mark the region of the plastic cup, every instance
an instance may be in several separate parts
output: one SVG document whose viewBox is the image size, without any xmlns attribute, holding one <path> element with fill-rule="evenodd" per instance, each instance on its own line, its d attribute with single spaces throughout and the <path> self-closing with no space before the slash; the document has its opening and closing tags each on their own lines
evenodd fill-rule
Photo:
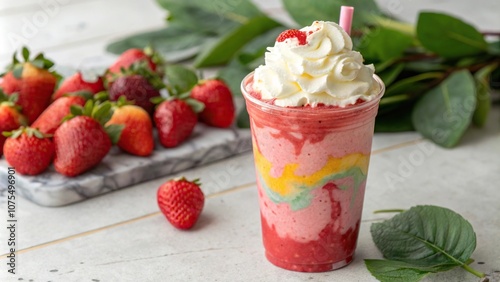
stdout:
<svg viewBox="0 0 500 282">
<path fill-rule="evenodd" d="M 319 272 L 337 269 L 349 264 L 353 259 L 358 237 L 375 120 L 379 102 L 385 91 L 383 82 L 374 74 L 375 79 L 380 86 L 380 92 L 374 99 L 342 108 L 338 107 L 281 107 L 259 100 L 252 88 L 254 73 L 250 73 L 242 82 L 242 89 L 250 119 L 260 207 L 263 241 L 267 259 L 276 266 L 290 270 L 305 272 Z"/>
</svg>

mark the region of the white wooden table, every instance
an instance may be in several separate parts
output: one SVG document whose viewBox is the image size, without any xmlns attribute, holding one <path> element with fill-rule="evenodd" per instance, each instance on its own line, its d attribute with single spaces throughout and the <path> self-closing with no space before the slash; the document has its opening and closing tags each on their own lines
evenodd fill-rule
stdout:
<svg viewBox="0 0 500 282">
<path fill-rule="evenodd" d="M 16 236 L 18 246 L 16 275 L 7 274 L 7 245 L 5 192 L 0 201 L 0 281 L 275 281 L 376 281 L 365 268 L 363 259 L 381 257 L 369 234 L 370 223 L 390 216 L 372 214 L 377 209 L 406 208 L 420 204 L 431 204 L 451 208 L 468 219 L 476 230 L 478 242 L 472 266 L 486 273 L 500 277 L 500 192 L 500 108 L 496 105 L 485 129 L 470 129 L 457 149 L 448 150 L 437 147 L 415 133 L 375 134 L 360 236 L 355 261 L 347 267 L 333 272 L 309 274 L 286 271 L 273 266 L 264 257 L 261 241 L 259 216 L 252 155 L 248 153 L 178 174 L 191 178 L 201 178 L 207 199 L 203 214 L 193 231 L 184 232 L 174 229 L 158 211 L 155 195 L 157 187 L 171 176 L 155 180 L 66 207 L 46 208 L 35 205 L 21 198 L 17 202 L 18 229 Z M 21 44 L 26 44 L 36 51 L 44 51 L 59 64 L 83 69 L 96 58 L 113 60 L 113 56 L 105 53 L 105 44 L 126 35 L 163 26 L 164 12 L 151 0 L 17 0 L 0 0 L 0 66 L 7 64 L 13 50 Z M 484 30 L 500 30 L 500 2 L 494 0 L 458 1 L 408 1 L 378 0 L 382 8 L 413 23 L 418 10 L 425 8 L 443 10 L 464 17 Z M 430 277 L 425 281 L 480 281 L 466 271 L 458 270 Z M 258 4 L 276 17 L 287 20 L 281 12 L 280 1 L 258 0 Z M 401 181 L 390 181 L 389 173 L 401 176 Z"/>
</svg>

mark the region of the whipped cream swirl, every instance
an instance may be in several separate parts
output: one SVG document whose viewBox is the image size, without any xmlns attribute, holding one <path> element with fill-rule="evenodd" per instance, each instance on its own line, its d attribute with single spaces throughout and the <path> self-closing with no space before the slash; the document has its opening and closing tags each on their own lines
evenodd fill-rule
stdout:
<svg viewBox="0 0 500 282">
<path fill-rule="evenodd" d="M 364 65 L 362 55 L 358 52 L 352 50 L 352 41 L 348 34 L 338 25 L 332 22 L 315 21 L 312 25 L 301 29 L 307 36 L 307 43 L 300 46 L 299 39 L 292 37 L 280 42 L 276 42 L 274 47 L 269 47 L 265 55 L 265 64 L 258 67 L 254 74 L 254 90 L 260 92 L 262 100 L 274 100 L 275 105 L 285 107 L 294 107 L 308 105 L 315 108 L 319 104 L 344 107 L 351 104 L 355 104 L 358 99 L 368 101 L 375 97 L 380 91 L 378 83 L 373 79 L 374 69 L 373 65 Z"/>
</svg>

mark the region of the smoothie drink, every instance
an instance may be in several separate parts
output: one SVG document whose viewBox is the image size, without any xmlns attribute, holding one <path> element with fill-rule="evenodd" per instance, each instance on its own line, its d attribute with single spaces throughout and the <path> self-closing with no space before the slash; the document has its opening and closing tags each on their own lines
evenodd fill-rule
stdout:
<svg viewBox="0 0 500 282">
<path fill-rule="evenodd" d="M 279 38 L 266 54 L 266 64 L 258 68 L 243 80 L 242 87 L 250 117 L 260 205 L 263 239 L 267 259 L 277 266 L 295 271 L 316 272 L 332 270 L 346 265 L 352 261 L 359 230 L 375 118 L 379 101 L 384 91 L 383 83 L 373 73 L 373 67 L 364 65 L 360 54 L 353 51 L 350 37 L 334 22 L 315 22 L 310 26 Z"/>
</svg>

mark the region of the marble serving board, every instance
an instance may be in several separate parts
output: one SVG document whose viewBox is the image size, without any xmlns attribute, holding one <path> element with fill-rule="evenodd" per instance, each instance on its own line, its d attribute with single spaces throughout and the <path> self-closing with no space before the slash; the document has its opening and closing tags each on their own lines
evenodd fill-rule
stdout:
<svg viewBox="0 0 500 282">
<path fill-rule="evenodd" d="M 56 172 L 52 166 L 43 174 L 36 176 L 23 176 L 16 173 L 16 193 L 29 200 L 39 205 L 46 206 L 62 206 L 78 202 L 139 183 L 205 164 L 251 150 L 251 135 L 249 130 L 233 128 L 227 129 L 220 129 L 198 124 L 189 140 L 174 148 L 164 148 L 157 141 L 153 154 L 148 157 L 137 157 L 125 153 L 115 146 L 99 165 L 91 170 L 79 176 L 72 178 L 66 177 Z M 0 161 L 0 185 L 4 186 L 7 181 L 8 165 L 3 157 Z"/>
</svg>

